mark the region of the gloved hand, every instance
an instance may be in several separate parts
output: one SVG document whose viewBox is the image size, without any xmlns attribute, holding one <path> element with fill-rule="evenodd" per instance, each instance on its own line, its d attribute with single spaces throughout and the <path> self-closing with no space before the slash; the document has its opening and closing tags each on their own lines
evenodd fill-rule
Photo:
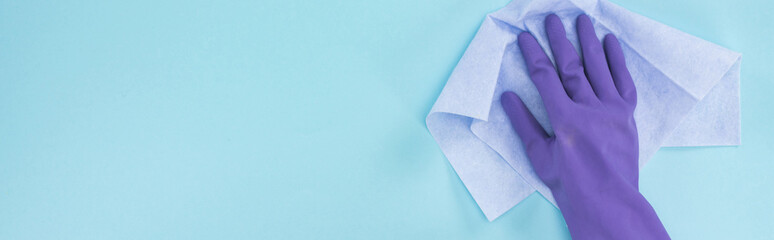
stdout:
<svg viewBox="0 0 774 240">
<path fill-rule="evenodd" d="M 651 206 L 638 190 L 638 142 L 637 131 L 633 115 L 637 98 L 634 84 L 625 64 L 624 56 L 616 37 L 610 34 L 604 37 L 604 47 L 599 41 L 588 16 L 582 15 L 576 20 L 583 62 L 568 39 L 561 21 L 557 16 L 552 14 L 546 18 L 545 27 L 556 64 L 556 69 L 530 32 L 523 32 L 518 37 L 518 42 L 533 82 L 541 96 L 554 132 L 552 137 L 543 129 L 515 93 L 506 91 L 501 97 L 501 102 L 514 128 L 521 139 L 534 169 L 543 182 L 550 188 L 563 215 L 573 239 L 669 239 L 668 234 Z"/>
</svg>

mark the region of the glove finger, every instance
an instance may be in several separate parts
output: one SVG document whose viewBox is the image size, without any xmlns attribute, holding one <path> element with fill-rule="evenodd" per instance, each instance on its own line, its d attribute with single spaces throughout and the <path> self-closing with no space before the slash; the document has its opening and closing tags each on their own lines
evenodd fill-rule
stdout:
<svg viewBox="0 0 774 240">
<path fill-rule="evenodd" d="M 594 101 L 596 97 L 589 84 L 579 57 L 576 50 L 572 44 L 567 38 L 565 29 L 563 24 L 558 16 L 554 14 L 549 14 L 545 20 L 545 26 L 550 45 L 561 81 L 565 90 L 570 98 L 577 102 L 587 102 Z"/>
<path fill-rule="evenodd" d="M 616 91 L 610 71 L 600 42 L 596 35 L 593 25 L 590 19 L 586 14 L 578 16 L 576 25 L 584 62 L 585 69 L 591 86 L 601 101 L 618 99 L 618 95 Z"/>
<path fill-rule="evenodd" d="M 509 119 L 512 126 L 521 140 L 527 152 L 531 152 L 544 146 L 549 136 L 543 128 L 534 117 L 522 101 L 515 93 L 509 91 L 501 94 L 501 102 L 505 112 Z"/>
<path fill-rule="evenodd" d="M 624 56 L 619 42 L 615 36 L 611 34 L 607 34 L 604 39 L 604 47 L 612 76 L 617 91 L 622 98 L 627 102 L 633 105 L 636 105 L 637 95 L 634 83 L 626 65 Z"/>
<path fill-rule="evenodd" d="M 571 101 L 564 90 L 554 67 L 550 60 L 540 46 L 535 38 L 529 32 L 522 32 L 518 37 L 518 43 L 525 61 L 531 79 L 540 94 L 549 116 L 553 116 L 560 112 L 560 108 Z"/>
</svg>

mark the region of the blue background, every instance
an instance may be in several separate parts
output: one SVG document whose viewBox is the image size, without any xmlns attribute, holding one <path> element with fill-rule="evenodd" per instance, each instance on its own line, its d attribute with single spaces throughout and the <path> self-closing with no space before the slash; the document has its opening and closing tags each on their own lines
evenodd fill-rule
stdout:
<svg viewBox="0 0 774 240">
<path fill-rule="evenodd" d="M 13 1 L 1 0 L 0 5 L 0 239 L 240 239 L 311 238 L 569 239 L 560 212 L 536 193 L 493 223 L 485 219 L 426 129 L 423 119 L 486 14 L 507 4 L 508 0 L 478 1 L 425 1 L 399 0 L 314 2 L 310 1 Z M 774 5 L 771 1 L 722 1 L 688 0 L 653 1 L 615 0 L 620 5 L 689 33 L 743 53 L 742 76 L 743 146 L 736 147 L 662 149 L 643 170 L 640 186 L 675 239 L 774 239 L 772 193 L 774 154 L 772 123 L 774 31 L 770 23 Z"/>
</svg>

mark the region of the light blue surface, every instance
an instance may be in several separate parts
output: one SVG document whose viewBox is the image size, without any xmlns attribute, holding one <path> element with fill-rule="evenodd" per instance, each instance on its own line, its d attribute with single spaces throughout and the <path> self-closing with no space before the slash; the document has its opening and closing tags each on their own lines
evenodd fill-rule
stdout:
<svg viewBox="0 0 774 240">
<path fill-rule="evenodd" d="M 568 239 L 560 213 L 536 193 L 494 222 L 486 221 L 423 125 L 425 115 L 486 13 L 504 6 L 508 0 L 492 1 L 342 1 L 316 4 L 307 1 L 217 2 L 194 1 L 106 3 L 102 1 L 0 1 L 0 239 L 216 239 L 331 238 Z M 772 188 L 774 119 L 774 80 L 770 59 L 774 52 L 774 32 L 769 23 L 774 4 L 764 0 L 742 2 L 683 0 L 658 2 L 613 1 L 633 11 L 744 54 L 742 68 L 742 147 L 663 149 L 645 166 L 640 185 L 674 239 L 774 239 L 774 209 Z"/>
</svg>

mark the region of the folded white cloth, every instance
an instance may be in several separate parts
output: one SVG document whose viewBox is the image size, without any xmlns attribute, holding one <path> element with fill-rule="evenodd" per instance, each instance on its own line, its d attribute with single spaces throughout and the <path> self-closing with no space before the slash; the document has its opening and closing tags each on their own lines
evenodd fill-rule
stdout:
<svg viewBox="0 0 774 240">
<path fill-rule="evenodd" d="M 605 0 L 515 0 L 503 8 L 488 15 L 462 57 L 426 119 L 427 127 L 479 206 L 490 221 L 501 215 L 533 192 L 538 190 L 548 201 L 554 202 L 551 192 L 534 173 L 517 136 L 510 126 L 499 102 L 499 96 L 506 90 L 514 91 L 521 97 L 541 124 L 551 131 L 540 97 L 530 80 L 516 42 L 517 35 L 523 31 L 531 31 L 551 57 L 544 30 L 544 17 L 550 13 L 555 13 L 563 20 L 570 40 L 577 46 L 575 18 L 582 13 L 589 15 L 600 38 L 609 32 L 615 34 L 621 42 L 628 66 L 637 87 L 638 103 L 635 113 L 639 134 L 641 167 L 662 146 L 740 145 L 740 116 L 739 87 L 741 55 L 629 11 Z"/>
</svg>

